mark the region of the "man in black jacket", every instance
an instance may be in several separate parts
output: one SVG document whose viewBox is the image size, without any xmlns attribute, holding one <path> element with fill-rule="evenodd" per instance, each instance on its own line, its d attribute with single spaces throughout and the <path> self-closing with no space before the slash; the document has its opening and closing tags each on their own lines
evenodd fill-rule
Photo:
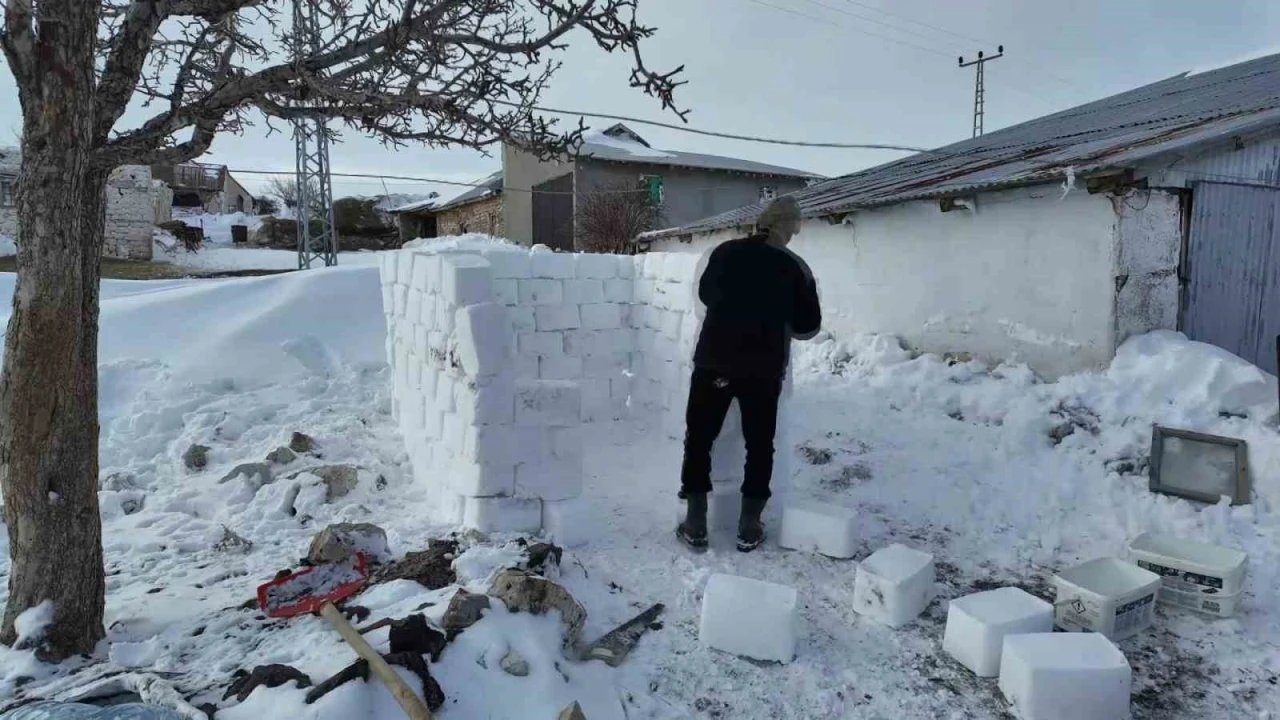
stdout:
<svg viewBox="0 0 1280 720">
<path fill-rule="evenodd" d="M 733 399 L 738 400 L 746 449 L 742 508 L 738 531 L 738 550 L 751 552 L 765 540 L 761 516 L 770 494 L 778 405 L 787 367 L 791 338 L 811 339 L 820 329 L 821 315 L 815 282 L 807 265 L 786 247 L 800 226 L 800 208 L 792 197 L 782 197 L 770 204 L 758 218 L 754 235 L 721 244 L 711 253 L 699 284 L 699 297 L 707 309 L 696 349 L 686 416 L 686 432 L 681 494 L 687 501 L 686 519 L 677 527 L 678 539 L 697 550 L 707 546 L 707 495 L 711 490 L 711 451 Z"/>
</svg>

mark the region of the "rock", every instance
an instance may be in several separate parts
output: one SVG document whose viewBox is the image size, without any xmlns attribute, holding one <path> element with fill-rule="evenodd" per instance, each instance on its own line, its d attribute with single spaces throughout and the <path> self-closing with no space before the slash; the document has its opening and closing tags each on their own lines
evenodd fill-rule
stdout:
<svg viewBox="0 0 1280 720">
<path fill-rule="evenodd" d="M 528 676 L 530 669 L 528 661 L 519 653 L 515 651 L 510 651 L 501 659 L 500 664 L 502 670 L 511 675 L 517 677 L 524 677 Z"/>
<path fill-rule="evenodd" d="M 545 574 L 549 564 L 553 564 L 558 568 L 561 562 L 563 551 L 560 547 L 550 543 L 541 542 L 528 546 L 527 551 L 528 559 L 526 567 L 531 571 Z"/>
<path fill-rule="evenodd" d="M 244 702 L 258 686 L 264 686 L 271 688 L 275 688 L 295 680 L 298 688 L 306 688 L 311 686 L 312 682 L 308 676 L 290 666 L 278 664 L 257 666 L 250 673 L 240 669 L 233 675 L 236 679 L 226 692 L 223 699 L 225 700 L 235 695 L 238 701 Z"/>
<path fill-rule="evenodd" d="M 353 557 L 356 552 L 363 552 L 369 559 L 374 560 L 389 555 L 386 532 L 376 525 L 365 523 L 354 524 L 342 523 L 328 526 L 314 537 L 308 552 L 307 559 L 313 564 L 327 564 L 343 562 Z"/>
<path fill-rule="evenodd" d="M 473 625 L 483 617 L 483 611 L 490 609 L 491 601 L 488 596 L 471 593 L 465 590 L 459 590 L 452 598 L 441 620 L 441 626 L 452 636 Z"/>
<path fill-rule="evenodd" d="M 390 623 L 389 638 L 391 653 L 409 652 L 431 656 L 432 662 L 438 662 L 441 654 L 447 644 L 447 639 L 444 633 L 429 625 L 423 614 L 412 614 L 400 620 L 395 620 Z"/>
<path fill-rule="evenodd" d="M 575 702 L 563 709 L 557 716 L 557 720 L 586 720 L 586 717 L 579 703 Z"/>
<path fill-rule="evenodd" d="M 110 491 L 120 491 L 138 489 L 137 479 L 129 473 L 112 473 L 99 481 L 99 490 Z"/>
<path fill-rule="evenodd" d="M 293 432 L 289 446 L 289 449 L 298 454 L 306 454 L 312 452 L 314 445 L 313 439 L 308 435 L 298 432 Z"/>
<path fill-rule="evenodd" d="M 134 493 L 132 496 L 125 498 L 121 501 L 121 508 L 125 515 L 130 515 L 135 514 L 143 509 L 146 498 L 139 493 Z"/>
<path fill-rule="evenodd" d="M 509 569 L 500 572 L 495 579 L 488 594 L 501 600 L 511 612 L 528 612 L 534 614 L 542 614 L 552 610 L 560 610 L 564 645 L 571 646 L 578 642 L 587 616 L 585 608 L 562 586 L 552 581 L 525 571 Z"/>
<path fill-rule="evenodd" d="M 320 478 L 326 484 L 326 504 L 347 495 L 357 486 L 359 481 L 358 470 L 355 466 L 347 465 L 334 465 L 314 468 L 305 471 Z"/>
<path fill-rule="evenodd" d="M 223 484 L 243 475 L 256 490 L 275 481 L 274 472 L 270 465 L 263 463 L 244 463 L 237 466 L 219 480 L 219 484 Z"/>
<path fill-rule="evenodd" d="M 208 465 L 208 457 L 209 447 L 193 443 L 183 455 L 183 460 L 184 464 L 188 470 L 195 471 L 203 470 Z"/>
<path fill-rule="evenodd" d="M 266 460 L 267 462 L 280 465 L 287 465 L 293 462 L 297 459 L 297 455 L 291 448 L 281 446 L 276 449 L 267 455 Z"/>
<path fill-rule="evenodd" d="M 448 587 L 456 582 L 456 574 L 451 565 L 458 552 L 458 544 L 454 541 L 433 539 L 429 541 L 427 550 L 407 553 L 403 559 L 377 570 L 371 579 L 371 584 L 378 584 L 398 579 L 406 579 L 413 580 L 432 590 Z"/>
<path fill-rule="evenodd" d="M 221 552 L 238 553 L 247 553 L 252 549 L 253 543 L 239 535 L 224 525 L 222 538 L 214 545 L 214 549 Z"/>
</svg>

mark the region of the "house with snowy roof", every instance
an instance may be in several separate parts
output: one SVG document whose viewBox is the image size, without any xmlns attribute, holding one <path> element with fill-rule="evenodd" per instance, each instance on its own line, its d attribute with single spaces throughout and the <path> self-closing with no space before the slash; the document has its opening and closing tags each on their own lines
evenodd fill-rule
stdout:
<svg viewBox="0 0 1280 720">
<path fill-rule="evenodd" d="M 396 220 L 401 241 L 471 233 L 481 233 L 497 237 L 503 235 L 503 173 L 498 171 L 476 181 L 470 186 L 450 197 L 440 198 L 434 195 L 425 200 L 397 207 L 391 211 Z"/>
<path fill-rule="evenodd" d="M 505 237 L 524 245 L 540 244 L 557 249 L 574 249 L 579 205 L 594 193 L 643 190 L 657 207 L 664 224 L 677 225 L 798 190 L 821 177 L 805 171 L 736 158 L 653 148 L 646 139 L 625 125 L 619 123 L 603 131 L 586 135 L 574 156 L 545 161 L 512 145 L 503 146 L 503 179 L 502 226 Z"/>
<path fill-rule="evenodd" d="M 118 168 L 110 175 L 106 192 L 104 239 L 103 252 L 107 257 L 136 260 L 150 260 L 152 256 L 154 223 L 156 218 L 156 194 L 149 167 L 130 165 Z M 0 236 L 19 241 L 19 230 L 17 208 L 17 192 L 21 162 L 21 149 L 13 147 L 0 147 Z"/>
<path fill-rule="evenodd" d="M 827 329 L 838 337 L 864 333 L 892 334 L 919 352 L 964 353 L 990 360 L 1018 360 L 1049 377 L 1107 365 L 1126 338 L 1155 330 L 1180 330 L 1193 339 L 1219 346 L 1275 374 L 1280 317 L 1280 54 L 1207 71 L 1188 73 L 941 148 L 823 182 L 794 193 L 806 220 L 791 248 L 808 261 L 818 279 Z M 749 232 L 764 205 L 757 203 L 641 236 L 641 245 L 653 250 L 699 252 Z"/>
</svg>

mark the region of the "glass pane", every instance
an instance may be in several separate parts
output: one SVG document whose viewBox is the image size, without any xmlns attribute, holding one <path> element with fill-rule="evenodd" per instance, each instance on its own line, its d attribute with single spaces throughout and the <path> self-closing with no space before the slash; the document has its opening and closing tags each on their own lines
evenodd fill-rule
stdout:
<svg viewBox="0 0 1280 720">
<path fill-rule="evenodd" d="M 1163 441 L 1160 470 L 1160 483 L 1164 488 L 1190 491 L 1218 496 L 1234 497 L 1237 477 L 1235 448 L 1221 444 L 1202 442 L 1173 437 L 1165 437 Z"/>
</svg>

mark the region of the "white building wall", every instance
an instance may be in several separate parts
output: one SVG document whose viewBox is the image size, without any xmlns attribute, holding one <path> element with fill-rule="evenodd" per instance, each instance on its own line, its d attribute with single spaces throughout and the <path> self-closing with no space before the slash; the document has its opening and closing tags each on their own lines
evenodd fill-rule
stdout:
<svg viewBox="0 0 1280 720">
<path fill-rule="evenodd" d="M 842 225 L 832 225 L 825 219 L 806 221 L 791 247 L 809 263 L 818 281 L 826 329 L 838 337 L 870 332 L 896 335 L 910 348 L 926 352 L 969 352 L 984 359 L 1023 361 L 1047 377 L 1106 365 L 1114 353 L 1116 334 L 1116 278 L 1121 225 L 1110 197 L 1076 190 L 1063 197 L 1060 187 L 1048 186 L 980 195 L 975 209 L 941 213 L 937 202 L 923 201 L 857 212 Z M 653 243 L 653 251 L 702 252 L 725 240 L 744 235 L 744 230 L 728 230 L 701 236 L 688 243 L 673 239 Z M 1166 223 L 1136 218 L 1123 226 L 1155 231 Z M 1126 323 L 1125 332 L 1134 332 L 1141 323 Z M 1160 311 L 1136 316 L 1165 318 Z M 1166 207 L 1162 198 L 1153 210 Z"/>
<path fill-rule="evenodd" d="M 151 174 L 149 166 L 124 166 L 113 172 L 107 185 L 104 236 L 104 254 L 109 257 L 136 260 L 148 260 L 152 258 L 155 211 Z"/>
<path fill-rule="evenodd" d="M 1159 329 L 1178 330 L 1181 285 L 1178 272 L 1183 245 L 1182 240 L 1184 222 L 1182 201 L 1176 193 L 1161 191 L 1139 191 L 1114 200 L 1118 221 L 1118 242 L 1116 246 L 1116 273 L 1115 342 L 1117 347 L 1130 337 Z"/>
</svg>

